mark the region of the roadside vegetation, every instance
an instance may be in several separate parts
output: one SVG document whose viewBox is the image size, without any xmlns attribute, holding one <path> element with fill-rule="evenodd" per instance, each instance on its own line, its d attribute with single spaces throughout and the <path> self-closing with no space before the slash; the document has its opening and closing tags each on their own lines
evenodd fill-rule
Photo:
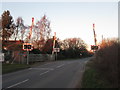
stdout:
<svg viewBox="0 0 120 90">
<path fill-rule="evenodd" d="M 86 66 L 86 69 L 83 75 L 82 83 L 81 87 L 82 86 L 81 88 L 110 88 L 110 84 L 108 82 L 104 77 L 104 75 L 100 75 L 102 74 L 98 71 L 97 70 L 94 66 L 93 68 L 94 61 L 93 63 L 93 60 L 92 60 L 88 62 Z"/>
<path fill-rule="evenodd" d="M 45 14 L 40 20 L 38 20 L 35 24 L 33 16 L 32 18 L 32 24 L 34 23 L 34 25 L 27 25 L 24 24 L 24 20 L 23 18 L 18 16 L 16 19 L 16 20 L 13 18 L 9 10 L 7 10 L 3 12 L 0 19 L 0 35 L 2 43 L 2 53 L 4 53 L 5 59 L 4 57 L 4 62 L 7 62 L 12 63 L 10 62 L 18 63 L 20 62 L 22 58 L 24 62 L 25 61 L 27 52 L 26 53 L 25 47 L 23 47 L 24 44 L 28 42 L 31 42 L 33 46 L 32 48 L 33 49 L 28 52 L 31 54 L 49 54 L 51 55 L 54 49 L 55 48 L 59 49 L 58 53 L 57 54 L 57 60 L 75 59 L 80 58 L 91 56 L 87 49 L 87 44 L 80 38 L 75 37 L 69 38 L 63 39 L 65 40 L 60 40 L 56 35 L 55 33 L 53 37 L 52 34 L 50 19 L 49 21 L 48 18 Z M 32 38 L 30 33 L 28 33 L 29 29 L 32 30 Z M 53 44 L 54 43 L 56 44 Z"/>
<path fill-rule="evenodd" d="M 88 63 L 86 67 L 87 67 L 85 72 L 83 76 L 82 84 L 82 88 L 116 88 L 120 87 L 118 75 L 118 52 L 120 48 L 120 42 L 119 44 L 118 40 L 114 39 L 106 39 L 105 41 L 104 39 L 100 45 L 100 48 L 95 54 L 93 59 Z"/>
<path fill-rule="evenodd" d="M 30 67 L 30 65 L 22 64 L 2 64 L 2 74 L 4 74 L 16 71 L 28 68 Z"/>
<path fill-rule="evenodd" d="M 2 63 L 2 74 L 4 74 L 13 72 L 25 69 L 34 67 L 45 64 L 47 62 L 36 62 L 32 63 L 29 63 L 29 65 L 25 64 L 21 64 L 15 63 L 11 64 L 9 63 L 10 64 L 4 63 Z"/>
<path fill-rule="evenodd" d="M 87 49 L 87 44 L 80 38 L 68 38 L 64 40 L 56 40 L 55 43 L 55 48 L 59 48 L 60 50 L 60 52 L 57 52 L 57 60 L 61 60 L 74 59 L 82 58 L 92 56 L 93 54 L 94 53 L 90 53 Z M 49 39 L 46 43 L 44 47 L 43 46 L 43 50 L 42 52 L 38 49 L 34 49 L 29 53 L 40 54 L 51 54 L 53 49 L 52 45 L 53 47 L 53 39 Z"/>
</svg>

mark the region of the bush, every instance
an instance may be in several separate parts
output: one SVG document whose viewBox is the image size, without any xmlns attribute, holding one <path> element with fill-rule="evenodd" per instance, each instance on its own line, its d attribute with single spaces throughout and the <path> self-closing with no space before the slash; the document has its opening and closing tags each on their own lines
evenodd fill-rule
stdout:
<svg viewBox="0 0 120 90">
<path fill-rule="evenodd" d="M 94 66 L 95 66 L 97 70 L 101 72 L 104 78 L 106 78 L 110 83 L 111 81 L 111 87 L 116 87 L 114 88 L 118 87 L 118 49 L 120 49 L 120 43 L 116 40 L 105 40 L 101 43 L 100 47 L 101 47 L 98 52 L 97 51 L 95 55 Z"/>
<path fill-rule="evenodd" d="M 30 51 L 30 53 L 37 54 L 41 54 L 42 52 L 38 49 L 32 49 L 34 50 Z"/>
<path fill-rule="evenodd" d="M 60 52 L 58 54 L 58 59 L 71 59 L 80 58 L 92 56 L 93 55 L 86 50 L 88 49 L 81 49 L 77 48 L 73 49 L 74 48 L 69 48 L 65 50 L 60 50 Z"/>
</svg>

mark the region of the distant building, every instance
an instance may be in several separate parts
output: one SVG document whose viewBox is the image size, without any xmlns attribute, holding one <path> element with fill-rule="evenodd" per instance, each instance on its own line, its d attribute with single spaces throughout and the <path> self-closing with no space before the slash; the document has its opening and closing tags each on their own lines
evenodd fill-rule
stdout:
<svg viewBox="0 0 120 90">
<path fill-rule="evenodd" d="M 7 41 L 2 41 L 2 49 L 4 53 L 5 53 L 5 60 L 6 58 L 11 60 L 12 62 L 12 60 L 16 61 L 20 61 L 21 57 L 20 58 L 20 53 L 22 53 L 23 52 L 22 47 L 22 46 L 24 42 L 25 41 L 18 40 L 14 41 L 16 40 L 11 40 Z M 7 58 L 8 55 L 10 58 Z M 6 52 L 4 52 L 4 51 L 5 51 Z"/>
</svg>

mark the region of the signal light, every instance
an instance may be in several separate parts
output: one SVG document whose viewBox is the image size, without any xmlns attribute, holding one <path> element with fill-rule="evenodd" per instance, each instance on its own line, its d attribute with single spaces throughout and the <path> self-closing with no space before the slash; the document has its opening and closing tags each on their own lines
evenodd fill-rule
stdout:
<svg viewBox="0 0 120 90">
<path fill-rule="evenodd" d="M 23 50 L 27 51 L 31 51 L 33 49 L 33 45 L 30 43 L 24 43 L 23 46 Z"/>
<path fill-rule="evenodd" d="M 92 45 L 91 46 L 91 50 L 98 50 L 98 46 Z"/>
</svg>

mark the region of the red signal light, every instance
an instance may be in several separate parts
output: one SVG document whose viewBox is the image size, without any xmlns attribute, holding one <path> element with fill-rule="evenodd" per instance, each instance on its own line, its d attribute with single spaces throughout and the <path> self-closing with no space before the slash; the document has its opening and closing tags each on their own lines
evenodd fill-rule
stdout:
<svg viewBox="0 0 120 90">
<path fill-rule="evenodd" d="M 34 22 L 34 17 L 32 17 L 32 22 Z"/>
<path fill-rule="evenodd" d="M 31 51 L 33 49 L 33 45 L 30 43 L 24 43 L 23 46 L 23 50 L 27 51 Z"/>
</svg>

